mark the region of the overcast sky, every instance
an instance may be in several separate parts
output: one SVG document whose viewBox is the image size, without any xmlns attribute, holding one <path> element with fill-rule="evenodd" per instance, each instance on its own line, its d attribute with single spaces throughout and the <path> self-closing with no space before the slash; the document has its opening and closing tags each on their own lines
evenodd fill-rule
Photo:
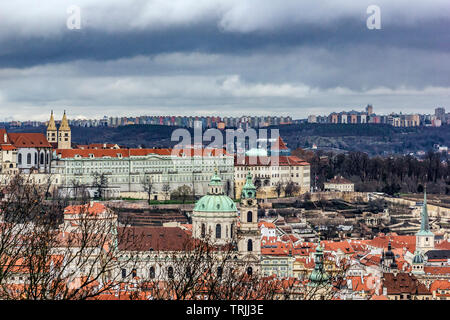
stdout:
<svg viewBox="0 0 450 320">
<path fill-rule="evenodd" d="M 66 108 L 69 118 L 99 118 L 104 116 L 167 115 L 290 115 L 294 118 L 305 118 L 309 114 L 327 114 L 332 111 L 361 110 L 370 102 L 376 113 L 385 114 L 393 111 L 433 113 L 436 106 L 450 107 L 450 1 L 375 0 L 371 1 L 313 0 L 81 0 L 15 0 L 0 2 L 0 120 L 47 120 L 52 108 L 59 119 Z M 369 30 L 366 25 L 368 5 L 378 5 L 381 11 L 381 30 Z M 71 16 L 67 9 L 73 5 L 80 7 L 81 29 L 68 29 L 67 21 Z"/>
</svg>

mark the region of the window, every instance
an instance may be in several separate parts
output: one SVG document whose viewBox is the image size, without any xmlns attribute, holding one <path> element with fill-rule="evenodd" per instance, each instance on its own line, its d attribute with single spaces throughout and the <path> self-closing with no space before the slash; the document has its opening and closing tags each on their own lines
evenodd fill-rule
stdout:
<svg viewBox="0 0 450 320">
<path fill-rule="evenodd" d="M 247 245 L 247 251 L 251 252 L 252 250 L 253 252 L 253 243 L 251 239 L 249 239 Z"/>
<path fill-rule="evenodd" d="M 18 156 L 18 164 L 21 165 L 22 163 L 22 154 L 19 153 Z"/>
<path fill-rule="evenodd" d="M 250 211 L 248 211 L 247 216 L 247 222 L 252 222 L 252 212 Z"/>
<path fill-rule="evenodd" d="M 169 279 L 173 279 L 174 278 L 173 271 L 173 267 L 169 266 L 168 269 L 168 277 Z"/>
<path fill-rule="evenodd" d="M 34 164 L 37 164 L 38 162 L 38 155 L 36 152 L 34 155 Z"/>
<path fill-rule="evenodd" d="M 250 277 L 251 276 L 253 271 L 252 268 L 253 267 L 248 267 L 247 269 L 247 273 Z"/>
<path fill-rule="evenodd" d="M 122 278 L 126 278 L 126 269 L 122 269 L 121 272 L 122 270 Z"/>
<path fill-rule="evenodd" d="M 217 269 L 217 277 L 220 278 L 222 276 L 223 272 L 222 266 L 221 268 L 220 265 Z"/>
<path fill-rule="evenodd" d="M 27 164 L 31 164 L 31 153 L 28 153 L 27 156 Z"/>
<path fill-rule="evenodd" d="M 40 156 L 40 164 L 42 164 L 43 166 L 44 162 L 44 153 L 41 153 Z"/>
<path fill-rule="evenodd" d="M 155 278 L 155 269 L 152 265 L 152 267 L 150 267 L 149 274 L 150 278 L 153 279 Z"/>
<path fill-rule="evenodd" d="M 206 227 L 204 223 L 202 223 L 201 228 L 201 237 L 204 238 L 205 238 L 206 234 Z"/>
<path fill-rule="evenodd" d="M 186 271 L 186 276 L 188 279 L 191 278 L 192 274 L 191 271 L 191 267 L 189 266 L 187 266 Z"/>
<path fill-rule="evenodd" d="M 132 276 L 134 279 L 137 275 L 137 270 L 136 269 L 132 269 Z"/>
<path fill-rule="evenodd" d="M 216 238 L 219 239 L 221 238 L 221 226 L 222 225 L 218 224 L 216 226 Z"/>
</svg>

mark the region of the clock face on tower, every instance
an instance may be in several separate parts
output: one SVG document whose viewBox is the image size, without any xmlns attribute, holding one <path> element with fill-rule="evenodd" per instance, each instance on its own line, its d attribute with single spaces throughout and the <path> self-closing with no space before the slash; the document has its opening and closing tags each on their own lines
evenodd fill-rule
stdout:
<svg viewBox="0 0 450 320">
<path fill-rule="evenodd" d="M 253 205 L 253 200 L 248 200 L 247 202 L 249 206 Z"/>
</svg>

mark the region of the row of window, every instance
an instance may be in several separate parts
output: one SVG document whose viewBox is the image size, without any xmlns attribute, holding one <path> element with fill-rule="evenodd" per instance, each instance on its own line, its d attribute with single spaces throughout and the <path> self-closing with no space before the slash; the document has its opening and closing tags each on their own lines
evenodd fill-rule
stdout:
<svg viewBox="0 0 450 320">
<path fill-rule="evenodd" d="M 26 163 L 27 165 L 36 164 L 34 165 L 38 164 L 38 153 L 34 153 L 34 161 L 32 164 L 32 153 L 27 153 L 26 158 Z M 50 163 L 50 160 L 49 153 L 46 154 L 42 153 L 40 155 L 40 159 L 39 163 L 42 165 L 45 165 Z M 22 153 L 19 153 L 18 156 L 18 164 L 21 165 L 22 165 L 23 162 Z"/>
<path fill-rule="evenodd" d="M 172 266 L 167 267 L 167 277 L 170 279 L 174 279 L 174 270 Z M 149 278 L 153 280 L 156 276 L 156 274 L 155 267 L 151 266 L 149 270 Z M 218 278 L 222 277 L 223 273 L 223 268 L 219 266 L 218 268 L 217 266 L 217 272 L 216 274 Z M 186 277 L 189 278 L 192 276 L 192 270 L 190 266 L 186 267 Z M 133 268 L 130 274 L 132 278 L 136 278 L 137 276 L 137 269 Z M 128 276 L 127 271 L 126 269 L 122 269 L 121 272 L 122 278 L 126 278 Z M 253 271 L 252 267 L 248 267 L 247 269 L 247 273 L 248 275 L 252 275 Z M 229 270 L 232 271 L 233 269 Z"/>
</svg>

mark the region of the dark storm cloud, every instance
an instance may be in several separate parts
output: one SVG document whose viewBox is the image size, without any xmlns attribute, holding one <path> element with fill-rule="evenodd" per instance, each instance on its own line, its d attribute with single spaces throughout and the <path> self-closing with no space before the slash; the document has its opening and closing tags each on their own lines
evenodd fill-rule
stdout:
<svg viewBox="0 0 450 320">
<path fill-rule="evenodd" d="M 1 47 L 9 49 L 5 52 L 0 52 L 0 67 L 11 67 L 20 68 L 49 63 L 59 63 L 82 59 L 103 60 L 112 60 L 140 55 L 154 55 L 173 52 L 196 52 L 244 55 L 263 50 L 272 51 L 281 51 L 297 46 L 317 47 L 338 52 L 344 49 L 364 45 L 386 48 L 422 49 L 424 50 L 450 52 L 450 33 L 445 31 L 450 29 L 450 18 L 446 20 L 442 19 L 412 26 L 395 26 L 375 31 L 366 29 L 364 19 L 349 18 L 338 21 L 331 26 L 305 25 L 288 28 L 287 27 L 274 31 L 262 31 L 251 33 L 226 32 L 214 24 L 206 24 L 160 30 L 119 31 L 114 33 L 88 28 L 77 30 L 66 30 L 55 37 L 34 37 L 1 40 Z M 370 52 L 360 52 L 362 60 L 366 55 L 370 57 Z"/>
<path fill-rule="evenodd" d="M 309 113 L 324 113 L 350 107 L 360 108 L 368 103 L 373 103 L 379 112 L 421 110 L 448 103 L 450 82 L 450 31 L 449 2 L 438 0 L 431 5 L 421 1 L 335 1 L 203 0 L 127 0 L 45 0 L 36 5 L 34 0 L 17 0 L 0 3 L 0 119 L 8 116 L 12 106 L 18 119 L 33 116 L 43 119 L 32 112 L 33 108 L 57 110 L 71 105 L 73 115 L 96 116 L 114 113 L 181 113 L 183 109 L 195 114 L 225 111 L 235 115 L 247 110 L 252 113 L 275 114 L 283 113 L 302 118 Z M 68 6 L 73 4 L 81 6 L 81 30 L 68 30 L 65 26 Z M 371 3 L 381 7 L 381 30 L 370 30 L 366 28 L 367 8 Z"/>
</svg>

